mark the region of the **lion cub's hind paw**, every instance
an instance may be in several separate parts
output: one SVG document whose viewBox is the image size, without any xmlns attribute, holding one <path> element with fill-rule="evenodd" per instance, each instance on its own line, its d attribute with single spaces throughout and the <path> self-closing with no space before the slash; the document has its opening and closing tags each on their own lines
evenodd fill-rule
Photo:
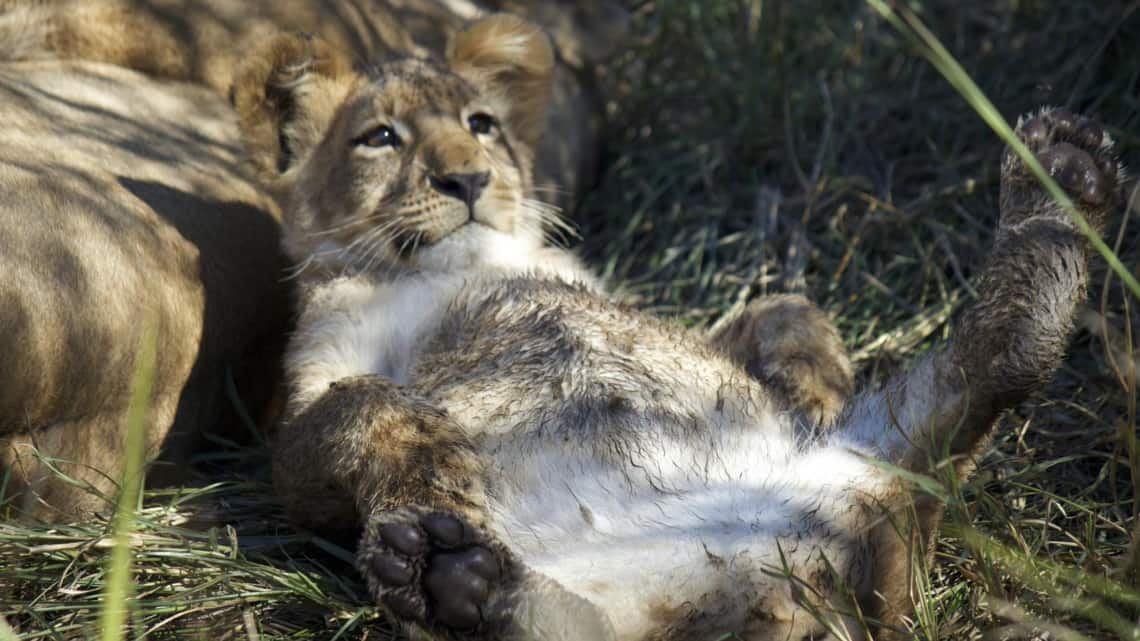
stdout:
<svg viewBox="0 0 1140 641">
<path fill-rule="evenodd" d="M 414 508 L 403 508 L 374 515 L 368 522 L 358 555 L 358 568 L 367 580 L 372 597 L 404 622 L 417 623 L 432 632 L 455 638 L 477 638 L 496 625 L 492 605 L 502 599 L 495 599 L 495 591 L 502 589 L 514 573 L 509 555 L 503 547 L 459 517 L 443 512 Z"/>
<path fill-rule="evenodd" d="M 1062 109 L 1044 109 L 1040 113 L 1020 120 L 1017 129 L 1018 136 L 1035 155 L 1046 171 L 1073 197 L 1092 209 L 1091 213 L 1098 217 L 1090 223 L 1099 226 L 1103 221 L 1102 208 L 1111 209 L 1119 195 L 1120 167 L 1113 154 L 1113 142 L 1098 123 L 1087 117 Z M 1028 168 L 1011 152 L 1006 153 L 1007 180 L 1036 182 Z"/>
</svg>

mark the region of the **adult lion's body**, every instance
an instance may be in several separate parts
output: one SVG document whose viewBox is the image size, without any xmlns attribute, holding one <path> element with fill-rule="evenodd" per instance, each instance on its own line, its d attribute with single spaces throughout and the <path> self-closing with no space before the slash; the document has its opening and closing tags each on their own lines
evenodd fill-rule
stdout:
<svg viewBox="0 0 1140 641">
<path fill-rule="evenodd" d="M 0 355 L 0 477 L 9 474 L 7 492 L 19 512 L 48 518 L 89 508 L 97 499 L 51 473 L 41 456 L 54 458 L 62 472 L 107 493 L 117 480 L 129 386 L 144 319 L 152 316 L 159 324 L 158 366 L 148 432 L 148 453 L 179 449 L 170 429 L 189 438 L 201 426 L 215 426 L 224 417 L 226 376 L 231 373 L 239 383 L 272 381 L 273 358 L 257 358 L 256 352 L 278 341 L 288 316 L 278 251 L 279 233 L 276 209 L 240 168 L 235 118 L 220 95 L 195 86 L 156 82 L 136 73 L 106 65 L 46 61 L 0 65 L 0 121 L 5 122 L 5 143 L 0 148 L 0 271 Z M 264 394 L 246 396 L 254 411 Z"/>
<path fill-rule="evenodd" d="M 17 33 L 25 42 L 21 56 L 49 55 L 111 63 L 135 69 L 153 76 L 200 82 L 224 94 L 229 91 L 233 69 L 267 36 L 280 31 L 313 33 L 359 63 L 371 66 L 392 58 L 440 56 L 453 36 L 471 20 L 489 11 L 506 10 L 528 17 L 548 29 L 560 52 L 554 79 L 548 130 L 557 134 L 545 138 L 538 151 L 536 184 L 548 188 L 543 196 L 561 206 L 570 206 L 594 170 L 598 144 L 598 100 L 589 67 L 611 55 L 626 30 L 626 14 L 609 0 L 522 2 L 501 0 L 0 0 L 0 9 L 8 8 L 7 19 L 0 10 L 0 40 Z M 37 33 L 29 38 L 29 26 Z"/>
</svg>

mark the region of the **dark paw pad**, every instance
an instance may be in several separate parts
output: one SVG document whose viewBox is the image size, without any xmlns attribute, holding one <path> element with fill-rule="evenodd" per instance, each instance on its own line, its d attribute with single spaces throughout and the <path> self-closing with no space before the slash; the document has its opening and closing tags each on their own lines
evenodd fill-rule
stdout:
<svg viewBox="0 0 1140 641">
<path fill-rule="evenodd" d="M 1111 154 L 1111 143 L 1101 126 L 1090 118 L 1062 109 L 1046 110 L 1021 122 L 1017 130 L 1019 137 L 1035 154 L 1047 172 L 1074 197 L 1088 204 L 1098 206 L 1107 204 L 1116 192 L 1117 164 Z M 1020 173 L 1029 173 L 1017 162 Z"/>
<path fill-rule="evenodd" d="M 1046 170 L 1066 191 L 1087 202 L 1097 205 L 1104 204 L 1110 195 L 1110 181 L 1097 166 L 1093 158 L 1086 152 L 1067 142 L 1061 142 L 1037 154 L 1038 159 Z"/>
<path fill-rule="evenodd" d="M 486 535 L 458 517 L 445 513 L 405 509 L 377 515 L 369 521 L 361 546 L 358 564 L 368 583 L 374 597 L 400 619 L 455 634 L 475 631 L 487 627 L 491 615 L 485 610 L 494 590 L 501 588 L 504 580 L 505 552 Z"/>
<path fill-rule="evenodd" d="M 498 564 L 489 550 L 481 547 L 474 547 L 463 551 L 434 554 L 431 558 L 424 576 L 424 583 L 435 607 L 435 613 L 441 624 L 458 629 L 475 629 L 481 622 L 480 606 L 488 599 L 490 587 L 498 579 L 500 574 Z"/>
</svg>

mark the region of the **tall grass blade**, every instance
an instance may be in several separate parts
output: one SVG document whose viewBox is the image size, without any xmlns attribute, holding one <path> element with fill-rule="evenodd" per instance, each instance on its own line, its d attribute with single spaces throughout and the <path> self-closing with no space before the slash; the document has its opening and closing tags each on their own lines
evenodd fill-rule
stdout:
<svg viewBox="0 0 1140 641">
<path fill-rule="evenodd" d="M 128 416 L 122 480 L 113 523 L 112 549 L 107 570 L 108 578 L 103 593 L 100 627 L 102 641 L 122 641 L 132 592 L 131 575 L 132 556 L 131 539 L 135 526 L 135 516 L 141 493 L 146 442 L 146 424 L 155 375 L 157 352 L 157 321 L 150 316 L 144 324 L 132 381 L 132 391 Z"/>
<path fill-rule="evenodd" d="M 0 641 L 18 641 L 19 637 L 11 626 L 7 622 L 4 616 L 0 613 Z"/>
</svg>

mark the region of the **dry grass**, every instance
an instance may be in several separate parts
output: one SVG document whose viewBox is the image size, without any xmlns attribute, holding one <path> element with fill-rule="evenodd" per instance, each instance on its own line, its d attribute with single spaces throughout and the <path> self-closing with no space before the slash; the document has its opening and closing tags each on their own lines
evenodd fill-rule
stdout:
<svg viewBox="0 0 1140 641">
<path fill-rule="evenodd" d="M 868 382 L 878 380 L 947 335 L 946 317 L 971 297 L 970 279 L 988 245 L 995 222 L 1000 142 L 958 94 L 861 0 L 661 0 L 635 3 L 635 36 L 629 51 L 607 70 L 611 120 L 605 174 L 580 214 L 585 253 L 634 303 L 702 325 L 751 297 L 786 289 L 803 290 L 834 315 Z M 1140 579 L 1140 553 L 1129 548 L 1140 481 L 1140 451 L 1136 446 L 1136 309 L 1140 304 L 1098 265 L 1089 303 L 1065 365 L 1047 391 L 1008 416 L 972 481 L 956 489 L 914 632 L 925 639 L 1010 638 L 1136 638 L 1140 598 L 1125 587 Z M 138 599 L 131 614 L 136 634 L 269 639 L 386 639 L 391 635 L 349 569 L 346 549 L 288 529 L 278 507 L 270 502 L 264 448 L 225 446 L 203 463 L 204 478 L 221 481 L 183 492 L 151 493 L 134 539 Z M 914 0 L 913 6 L 1009 120 L 1043 103 L 1064 105 L 1096 116 L 1107 125 L 1128 165 L 1140 168 L 1140 1 L 1087 2 Z M 0 611 L 28 638 L 67 639 L 93 635 L 108 525 L 46 529 L 0 527 Z M 1106 238 L 1134 274 L 1140 261 L 1140 220 L 1112 228 Z M 187 516 L 228 526 L 196 527 Z"/>
</svg>

